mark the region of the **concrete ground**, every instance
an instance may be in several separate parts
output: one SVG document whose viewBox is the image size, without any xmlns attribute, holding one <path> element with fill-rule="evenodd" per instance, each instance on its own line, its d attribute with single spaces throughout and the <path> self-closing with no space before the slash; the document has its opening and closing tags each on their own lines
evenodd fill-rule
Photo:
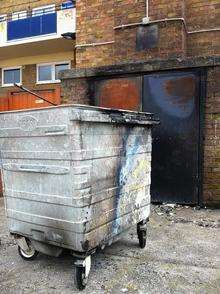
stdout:
<svg viewBox="0 0 220 294">
<path fill-rule="evenodd" d="M 220 212 L 216 210 L 197 210 L 187 207 L 179 207 L 173 208 L 169 206 L 154 206 L 149 224 L 147 245 L 145 249 L 139 249 L 134 228 L 120 241 L 93 256 L 91 273 L 88 285 L 84 293 L 164 293 L 220 293 Z M 0 201 L 0 237 L 1 241 L 0 250 L 0 294 L 21 293 L 78 293 L 73 284 L 72 258 L 68 254 L 58 258 L 48 257 L 40 254 L 35 261 L 25 262 L 17 255 L 17 246 L 8 234 L 2 198 Z"/>
</svg>

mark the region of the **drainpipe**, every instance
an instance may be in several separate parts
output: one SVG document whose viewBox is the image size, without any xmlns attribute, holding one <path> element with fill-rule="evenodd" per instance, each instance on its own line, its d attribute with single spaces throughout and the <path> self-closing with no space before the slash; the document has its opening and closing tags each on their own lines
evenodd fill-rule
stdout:
<svg viewBox="0 0 220 294">
<path fill-rule="evenodd" d="M 106 42 L 91 43 L 79 44 L 75 45 L 76 50 L 77 48 L 90 47 L 105 45 L 113 44 L 115 41 L 104 41 Z"/>
<path fill-rule="evenodd" d="M 149 0 L 146 0 L 146 14 L 144 18 L 142 20 L 143 24 L 145 24 L 149 23 L 150 19 L 149 14 Z"/>
</svg>

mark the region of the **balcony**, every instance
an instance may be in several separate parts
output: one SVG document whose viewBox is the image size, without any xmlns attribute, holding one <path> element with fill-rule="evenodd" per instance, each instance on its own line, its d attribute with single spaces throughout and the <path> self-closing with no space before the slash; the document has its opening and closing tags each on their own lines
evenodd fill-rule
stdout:
<svg viewBox="0 0 220 294">
<path fill-rule="evenodd" d="M 29 38 L 39 36 L 47 35 L 52 34 L 56 34 L 57 32 L 57 12 L 53 13 L 38 16 L 30 17 L 23 19 L 9 21 L 7 24 L 7 41 L 20 40 L 25 38 Z"/>
<path fill-rule="evenodd" d="M 73 42 L 66 40 L 62 37 L 62 34 L 69 32 L 75 33 L 76 25 L 76 10 L 74 6 L 73 8 L 69 8 L 61 9 L 52 13 L 32 16 L 21 19 L 4 21 L 0 22 L 0 67 L 8 64 L 8 60 L 20 58 L 25 58 L 28 56 L 33 56 L 53 54 L 61 54 L 61 52 L 73 52 Z"/>
<path fill-rule="evenodd" d="M 73 8 L 59 10 L 53 13 L 44 14 L 36 16 L 32 16 L 16 20 L 12 20 L 0 22 L 0 47 L 8 47 L 8 46 L 47 40 L 53 39 L 57 39 L 62 38 L 61 34 L 68 32 L 75 32 L 76 26 L 76 11 L 75 7 Z"/>
</svg>

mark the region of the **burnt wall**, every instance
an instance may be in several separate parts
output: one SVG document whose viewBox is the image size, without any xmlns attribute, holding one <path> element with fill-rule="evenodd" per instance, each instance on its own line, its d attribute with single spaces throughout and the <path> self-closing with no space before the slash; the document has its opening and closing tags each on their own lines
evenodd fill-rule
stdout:
<svg viewBox="0 0 220 294">
<path fill-rule="evenodd" d="M 207 58 L 187 59 L 184 61 L 171 60 L 167 61 L 157 61 L 145 63 L 128 64 L 126 65 L 74 70 L 68 71 L 62 74 L 62 87 L 65 94 L 66 102 L 83 103 L 92 105 L 96 104 L 106 107 L 115 106 L 119 108 L 126 103 L 124 108 L 136 110 L 141 109 L 141 84 L 140 77 L 145 74 L 154 72 L 161 73 L 167 70 L 186 70 L 194 68 L 200 69 L 206 73 L 207 79 L 203 78 L 203 90 L 206 88 L 204 95 L 204 103 L 201 99 L 201 114 L 204 118 L 201 123 L 202 144 L 198 147 L 205 150 L 202 159 L 203 168 L 201 169 L 202 183 L 201 199 L 203 205 L 212 206 L 220 206 L 220 105 L 220 90 L 219 86 L 220 70 L 219 58 Z M 131 92 L 134 97 L 132 104 L 129 104 L 129 99 L 125 102 L 123 93 Z M 108 99 L 105 99 L 103 95 L 108 95 Z"/>
</svg>

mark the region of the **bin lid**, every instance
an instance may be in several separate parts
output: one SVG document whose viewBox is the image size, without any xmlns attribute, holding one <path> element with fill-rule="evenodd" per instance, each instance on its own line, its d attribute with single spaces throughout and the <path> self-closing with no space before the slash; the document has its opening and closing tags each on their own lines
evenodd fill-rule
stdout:
<svg viewBox="0 0 220 294">
<path fill-rule="evenodd" d="M 146 125 L 152 125 L 159 124 L 159 119 L 152 113 L 132 111 L 128 110 L 118 109 L 106 108 L 100 107 L 75 104 L 74 106 L 73 104 L 72 116 L 72 120 L 88 121 L 101 122 L 115 123 L 124 124 L 134 124 L 139 125 L 137 124 Z"/>
<path fill-rule="evenodd" d="M 106 108 L 86 105 L 76 104 L 64 104 L 66 105 L 53 106 L 42 108 L 20 110 L 1 112 L 0 113 L 5 115 L 8 113 L 19 113 L 42 112 L 54 109 L 65 108 L 69 108 L 71 112 L 70 119 L 73 121 L 101 122 L 112 123 L 125 124 L 148 125 L 152 125 L 159 124 L 159 119 L 152 113 L 132 111 L 128 110 L 118 109 Z"/>
</svg>

